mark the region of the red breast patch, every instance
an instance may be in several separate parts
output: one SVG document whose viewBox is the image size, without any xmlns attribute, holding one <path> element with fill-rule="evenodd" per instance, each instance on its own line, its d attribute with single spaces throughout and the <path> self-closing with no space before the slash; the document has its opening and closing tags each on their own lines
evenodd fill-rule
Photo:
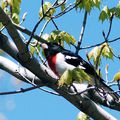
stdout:
<svg viewBox="0 0 120 120">
<path fill-rule="evenodd" d="M 59 76 L 59 75 L 56 70 L 56 64 L 55 66 L 56 62 L 56 55 L 52 56 L 51 55 L 48 59 L 48 62 L 49 66 L 54 73 L 58 76 Z"/>
</svg>

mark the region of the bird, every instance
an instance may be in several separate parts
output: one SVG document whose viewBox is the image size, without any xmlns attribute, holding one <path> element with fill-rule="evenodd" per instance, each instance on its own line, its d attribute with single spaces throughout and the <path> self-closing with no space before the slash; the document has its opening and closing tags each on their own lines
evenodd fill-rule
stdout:
<svg viewBox="0 0 120 120">
<path fill-rule="evenodd" d="M 114 93 L 114 92 L 110 87 L 106 85 L 104 81 L 96 72 L 92 64 L 91 64 L 86 61 L 80 56 L 71 51 L 64 48 L 59 44 L 58 43 L 54 43 L 48 42 L 50 43 L 42 43 L 41 46 L 43 50 L 47 61 L 49 66 L 51 69 L 59 79 L 61 77 L 63 73 L 67 70 L 72 70 L 77 67 L 80 69 L 81 69 L 90 76 L 92 77 L 92 85 L 96 85 L 99 88 L 104 91 L 107 91 L 112 97 L 112 102 L 113 100 L 118 101 L 120 100 L 120 96 L 116 93 Z"/>
</svg>

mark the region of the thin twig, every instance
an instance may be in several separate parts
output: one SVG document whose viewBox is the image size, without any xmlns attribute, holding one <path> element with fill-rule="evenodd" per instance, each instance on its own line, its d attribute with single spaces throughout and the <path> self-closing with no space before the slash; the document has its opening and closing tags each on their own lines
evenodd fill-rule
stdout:
<svg viewBox="0 0 120 120">
<path fill-rule="evenodd" d="M 74 3 L 67 6 L 63 11 L 52 17 L 54 19 L 55 19 L 62 16 L 63 15 L 69 12 L 79 5 L 83 0 L 80 0 L 78 3 L 74 2 Z"/>
<path fill-rule="evenodd" d="M 51 20 L 57 30 L 59 30 L 58 26 L 57 25 L 53 19 L 51 17 Z"/>
<path fill-rule="evenodd" d="M 80 49 L 81 44 L 82 42 L 85 29 L 86 25 L 87 17 L 87 11 L 85 11 L 83 22 L 80 35 L 76 49 L 76 53 L 77 55 Z"/>
<path fill-rule="evenodd" d="M 110 36 L 112 26 L 113 20 L 113 16 L 114 18 L 113 14 L 110 19 L 110 23 L 108 32 L 106 36 L 106 40 L 108 40 L 109 34 Z"/>
<path fill-rule="evenodd" d="M 20 88 L 19 90 L 13 91 L 4 92 L 0 92 L 0 95 L 8 95 L 21 93 L 27 92 L 38 88 L 41 86 L 34 86 L 32 87 L 27 88 L 23 89 L 25 88 Z"/>
<path fill-rule="evenodd" d="M 98 46 L 99 46 L 105 43 L 106 41 L 103 41 L 103 42 L 96 44 L 84 47 L 79 48 L 82 50 L 87 49 L 88 49 Z M 120 40 L 120 37 L 113 39 L 106 42 L 109 43 L 110 43 Z"/>
<path fill-rule="evenodd" d="M 51 19 L 50 19 L 48 20 L 47 20 L 42 29 L 39 36 L 41 37 L 44 31 Z"/>
</svg>

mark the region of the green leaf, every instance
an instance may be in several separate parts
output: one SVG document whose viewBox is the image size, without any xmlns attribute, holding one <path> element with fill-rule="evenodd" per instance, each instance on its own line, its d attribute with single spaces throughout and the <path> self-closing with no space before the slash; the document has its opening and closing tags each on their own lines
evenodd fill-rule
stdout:
<svg viewBox="0 0 120 120">
<path fill-rule="evenodd" d="M 101 49 L 101 48 L 97 46 L 95 47 L 88 53 L 88 57 L 89 59 L 93 59 L 95 66 L 96 64 L 100 65 L 101 57 L 100 59 L 101 55 L 101 51 L 100 53 Z"/>
<path fill-rule="evenodd" d="M 4 1 L 2 0 L 1 5 L 1 6 L 3 10 L 6 6 L 7 8 L 7 1 Z"/>
<path fill-rule="evenodd" d="M 99 17 L 99 21 L 100 20 L 103 22 L 107 19 L 111 18 L 108 16 L 110 16 L 110 12 L 108 6 L 105 6 L 101 12 Z"/>
<path fill-rule="evenodd" d="M 76 41 L 74 37 L 68 33 L 64 31 L 54 30 L 56 31 L 54 31 L 49 35 L 48 40 L 50 42 L 54 42 L 59 43 L 60 41 L 63 42 L 65 41 L 69 46 L 71 44 L 69 43 L 75 44 Z"/>
<path fill-rule="evenodd" d="M 84 113 L 82 112 L 80 112 L 77 117 L 77 120 L 90 120 L 90 117 Z"/>
<path fill-rule="evenodd" d="M 93 0 L 94 6 L 100 9 L 100 6 L 101 0 Z"/>
<path fill-rule="evenodd" d="M 56 3 L 59 5 L 60 5 L 61 9 L 61 11 L 64 11 L 65 9 L 65 4 L 64 2 L 63 4 L 64 0 L 60 0 Z"/>
<path fill-rule="evenodd" d="M 99 20 L 101 20 L 103 22 L 107 19 L 107 15 L 105 11 L 103 11 L 100 13 Z"/>
<path fill-rule="evenodd" d="M 100 6 L 101 0 L 83 0 L 76 8 L 76 9 L 80 8 L 80 10 L 84 9 L 88 12 L 90 12 L 93 8 L 97 8 L 100 9 Z M 79 0 L 76 0 L 76 4 L 78 4 Z"/>
<path fill-rule="evenodd" d="M 101 45 L 101 47 L 105 46 L 104 47 L 102 51 L 102 56 L 108 58 L 109 59 L 113 59 L 113 50 L 107 43 L 103 43 L 105 44 Z"/>
<path fill-rule="evenodd" d="M 19 15 L 15 13 L 13 13 L 12 18 L 13 21 L 17 24 L 19 24 L 20 20 L 19 19 Z"/>
<path fill-rule="evenodd" d="M 85 10 L 88 12 L 90 12 L 91 8 L 92 8 L 91 3 L 89 0 L 86 0 L 85 5 Z"/>
<path fill-rule="evenodd" d="M 41 17 L 45 16 L 45 19 L 49 19 L 55 12 L 56 11 L 55 8 L 52 8 L 52 4 L 49 2 L 44 2 L 43 7 L 40 8 L 39 15 Z M 49 12 L 48 13 L 48 11 L 49 11 Z"/>
<path fill-rule="evenodd" d="M 72 71 L 70 70 L 66 70 L 60 78 L 59 82 L 58 83 L 58 84 L 61 88 L 63 85 L 70 85 L 72 82 Z"/>
<path fill-rule="evenodd" d="M 3 26 L 3 25 L 0 21 L 0 30 Z"/>
<path fill-rule="evenodd" d="M 118 7 L 120 10 L 120 0 L 117 5 L 117 9 Z"/>
<path fill-rule="evenodd" d="M 64 41 L 70 45 L 70 43 L 75 44 L 76 41 L 75 38 L 66 32 L 62 31 L 60 34 L 60 36 L 62 39 Z"/>
<path fill-rule="evenodd" d="M 76 81 L 80 83 L 86 82 L 90 82 L 91 81 L 91 77 L 85 72 L 83 72 L 85 71 L 79 68 L 76 68 L 72 70 L 66 70 L 60 78 L 60 79 L 58 83 L 59 86 L 68 85 L 69 85 L 74 81 Z"/>
<path fill-rule="evenodd" d="M 73 81 L 76 81 L 80 83 L 86 82 L 90 82 L 91 81 L 91 77 L 85 72 L 83 72 L 85 71 L 79 68 L 76 68 L 72 70 L 72 77 Z"/>
<path fill-rule="evenodd" d="M 66 7 L 65 8 L 65 4 L 62 4 L 61 7 L 61 11 L 64 11 Z"/>
<path fill-rule="evenodd" d="M 120 72 L 119 72 L 115 74 L 113 80 L 117 82 L 118 81 L 120 81 Z"/>
<path fill-rule="evenodd" d="M 31 46 L 30 47 L 30 53 L 33 55 L 35 52 L 35 47 Z"/>
</svg>

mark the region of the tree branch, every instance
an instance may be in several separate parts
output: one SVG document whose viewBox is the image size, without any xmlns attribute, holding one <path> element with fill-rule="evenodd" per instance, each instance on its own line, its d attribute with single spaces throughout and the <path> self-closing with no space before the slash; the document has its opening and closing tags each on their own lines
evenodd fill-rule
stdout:
<svg viewBox="0 0 120 120">
<path fill-rule="evenodd" d="M 78 43 L 76 49 L 76 53 L 77 55 L 80 49 L 81 44 L 82 42 L 85 29 L 87 18 L 87 11 L 85 11 L 83 23 L 81 30 L 81 31 Z"/>
<path fill-rule="evenodd" d="M 5 13 L 0 6 L 0 22 L 2 22 L 2 23 L 6 28 L 9 34 L 14 41 L 19 51 L 22 53 L 25 51 L 26 51 L 26 47 L 22 40 L 21 40 L 20 36 L 17 31 L 15 27 L 13 25 L 10 19 Z"/>
</svg>

